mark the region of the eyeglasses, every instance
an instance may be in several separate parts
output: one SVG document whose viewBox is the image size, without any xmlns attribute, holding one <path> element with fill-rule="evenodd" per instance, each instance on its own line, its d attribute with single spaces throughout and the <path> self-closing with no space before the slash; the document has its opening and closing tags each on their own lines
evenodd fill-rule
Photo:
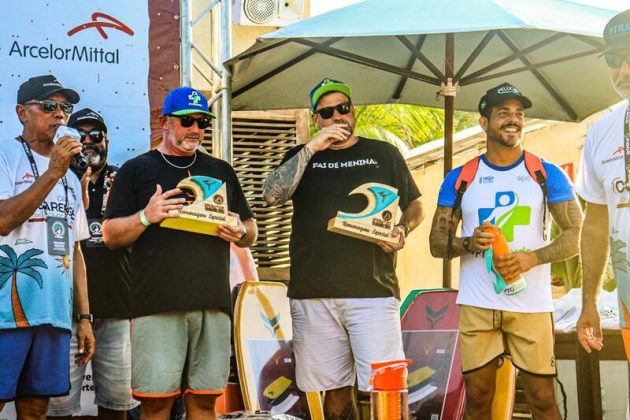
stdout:
<svg viewBox="0 0 630 420">
<path fill-rule="evenodd" d="M 320 115 L 324 119 L 329 119 L 333 117 L 335 109 L 340 115 L 345 115 L 349 113 L 351 108 L 351 101 L 347 101 L 334 106 L 321 108 L 313 112 Z"/>
<path fill-rule="evenodd" d="M 204 116 L 199 118 L 195 118 L 191 116 L 187 115 L 177 116 L 179 115 L 170 115 L 170 116 L 178 118 L 182 127 L 187 128 L 192 127 L 195 122 L 196 122 L 199 129 L 206 129 L 211 125 L 212 121 L 210 117 Z"/>
<path fill-rule="evenodd" d="M 80 138 L 80 142 L 83 143 L 86 139 L 88 135 L 93 143 L 97 144 L 102 142 L 104 140 L 105 136 L 105 132 L 102 130 L 93 130 L 88 132 L 81 130 L 77 130 L 79 133 L 81 137 Z"/>
<path fill-rule="evenodd" d="M 58 105 L 64 114 L 68 115 L 72 113 L 74 106 L 71 102 L 62 102 L 60 103 L 53 100 L 34 100 L 23 104 L 26 105 L 39 105 L 42 110 L 47 113 L 52 113 L 56 111 Z"/>
<path fill-rule="evenodd" d="M 613 69 L 617 69 L 621 67 L 624 61 L 630 66 L 630 54 L 621 55 L 613 53 L 606 53 L 604 56 L 608 66 Z"/>
</svg>

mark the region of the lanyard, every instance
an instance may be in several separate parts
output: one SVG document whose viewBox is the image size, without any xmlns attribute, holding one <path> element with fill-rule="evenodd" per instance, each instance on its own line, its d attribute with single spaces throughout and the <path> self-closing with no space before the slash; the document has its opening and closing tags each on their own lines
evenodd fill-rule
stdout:
<svg viewBox="0 0 630 420">
<path fill-rule="evenodd" d="M 106 200 L 107 194 L 109 189 L 108 180 L 109 175 L 113 172 L 109 166 L 104 167 L 103 176 L 102 195 L 101 216 L 102 217 L 103 217 L 105 213 L 107 200 L 106 202 Z"/>
<path fill-rule="evenodd" d="M 39 174 L 37 166 L 35 161 L 29 144 L 20 135 L 19 139 L 23 147 L 32 169 L 33 175 L 37 181 Z M 65 174 L 61 179 L 64 189 L 65 196 L 64 211 L 64 217 L 68 223 L 68 185 L 67 180 Z M 45 206 L 43 210 L 45 215 L 48 216 L 47 209 L 46 211 L 47 206 Z"/>
<path fill-rule="evenodd" d="M 627 107 L 626 112 L 624 123 L 624 146 L 625 168 L 625 177 L 626 175 L 625 183 L 626 191 L 630 191 L 630 100 Z"/>
</svg>

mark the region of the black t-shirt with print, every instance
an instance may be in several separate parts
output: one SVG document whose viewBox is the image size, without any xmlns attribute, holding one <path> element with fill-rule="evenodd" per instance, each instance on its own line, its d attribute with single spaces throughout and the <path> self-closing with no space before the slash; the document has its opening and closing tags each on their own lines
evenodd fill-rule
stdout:
<svg viewBox="0 0 630 420">
<path fill-rule="evenodd" d="M 219 237 L 160 227 L 159 224 L 153 224 L 131 245 L 133 277 L 132 285 L 133 303 L 133 317 L 182 310 L 217 309 L 230 314 L 229 270 L 229 243 Z M 207 176 L 221 180 L 226 184 L 229 210 L 239 214 L 242 221 L 253 217 L 235 173 L 231 166 L 226 162 L 198 152 L 195 163 L 187 169 L 176 168 L 168 164 L 158 151 L 153 150 L 126 162 L 118 172 L 109 197 L 105 217 L 107 219 L 131 215 L 146 207 L 158 184 L 164 192 L 175 188 L 179 181 L 190 176 Z M 184 167 L 192 162 L 192 157 L 165 156 L 173 165 Z"/>
<path fill-rule="evenodd" d="M 289 296 L 296 299 L 319 298 L 358 298 L 400 296 L 395 270 L 395 253 L 386 253 L 377 244 L 327 231 L 327 222 L 341 211 L 352 213 L 360 212 L 367 204 L 366 198 L 359 194 L 348 195 L 353 190 L 364 183 L 377 182 L 397 188 L 400 197 L 399 206 L 403 211 L 410 202 L 421 196 L 400 152 L 393 145 L 380 141 L 360 138 L 356 144 L 346 149 L 338 150 L 327 149 L 317 153 L 311 158 L 297 188 L 292 197 L 294 210 L 290 243 L 291 266 Z M 288 151 L 282 164 L 301 150 L 303 144 Z"/>
<path fill-rule="evenodd" d="M 103 169 L 95 183 L 89 182 L 88 189 L 90 203 L 86 212 L 91 238 L 80 242 L 85 261 L 87 273 L 90 308 L 95 318 L 127 319 L 131 317 L 131 271 L 129 249 L 125 248 L 110 250 L 104 246 L 100 230 L 104 211 L 103 203 L 107 189 L 106 180 L 110 173 L 117 172 L 119 168 L 109 165 Z"/>
</svg>

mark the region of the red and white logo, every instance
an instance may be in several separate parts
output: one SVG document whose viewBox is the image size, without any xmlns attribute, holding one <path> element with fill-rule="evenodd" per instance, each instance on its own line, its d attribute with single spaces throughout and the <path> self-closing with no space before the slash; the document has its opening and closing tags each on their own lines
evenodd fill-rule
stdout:
<svg viewBox="0 0 630 420">
<path fill-rule="evenodd" d="M 623 146 L 619 146 L 613 153 L 613 157 L 614 156 L 618 154 L 623 154 Z"/>
<path fill-rule="evenodd" d="M 134 36 L 134 31 L 121 21 L 107 14 L 99 12 L 95 12 L 91 15 L 92 21 L 77 26 L 67 32 L 67 36 L 72 36 L 81 31 L 92 28 L 96 29 L 105 40 L 109 37 L 104 28 L 111 28 L 125 33 L 130 36 Z"/>
<path fill-rule="evenodd" d="M 33 175 L 27 172 L 27 173 L 24 174 L 22 178 L 23 182 L 25 180 L 28 180 L 34 177 Z"/>
</svg>

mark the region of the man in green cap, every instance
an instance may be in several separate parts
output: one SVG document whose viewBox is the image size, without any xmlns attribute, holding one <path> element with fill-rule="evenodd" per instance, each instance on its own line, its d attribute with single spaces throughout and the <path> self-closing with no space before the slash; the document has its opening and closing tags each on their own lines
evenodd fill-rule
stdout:
<svg viewBox="0 0 630 420">
<path fill-rule="evenodd" d="M 399 307 L 400 294 L 395 269 L 396 252 L 404 247 L 406 236 L 421 222 L 423 215 L 419 192 L 402 156 L 396 148 L 387 143 L 354 135 L 355 117 L 350 86 L 336 80 L 324 79 L 313 88 L 310 95 L 313 123 L 319 130 L 310 141 L 287 152 L 280 166 L 266 178 L 263 195 L 269 205 L 279 205 L 292 198 L 294 210 L 290 243 L 291 262 L 289 292 L 293 322 L 293 342 L 296 359 L 296 377 L 298 385 L 305 392 L 326 391 L 324 410 L 327 419 L 350 419 L 359 418 L 353 389 L 356 375 L 360 391 L 369 391 L 370 363 L 404 358 L 400 328 Z M 402 215 L 394 230 L 399 242 L 385 242 L 373 243 L 327 231 L 328 220 L 336 216 L 339 210 L 351 213 L 361 211 L 365 205 L 364 201 L 349 194 L 356 188 L 371 181 L 398 188 Z"/>
</svg>

